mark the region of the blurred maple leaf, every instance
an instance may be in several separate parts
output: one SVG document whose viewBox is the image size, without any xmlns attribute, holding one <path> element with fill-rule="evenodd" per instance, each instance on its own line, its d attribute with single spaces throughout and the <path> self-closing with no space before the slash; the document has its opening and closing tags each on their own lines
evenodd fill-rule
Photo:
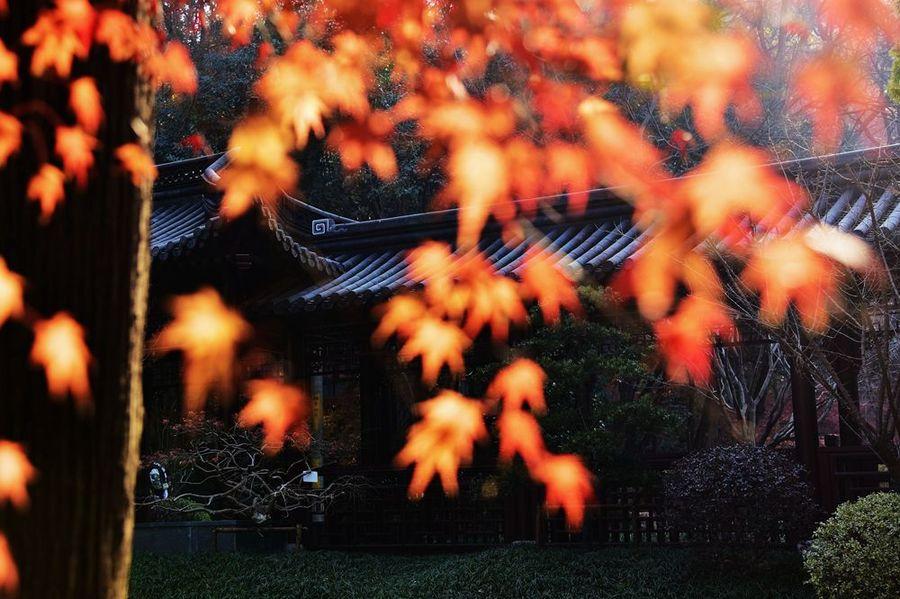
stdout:
<svg viewBox="0 0 900 599">
<path fill-rule="evenodd" d="M 100 93 L 94 80 L 90 77 L 82 77 L 70 83 L 70 94 L 69 105 L 76 116 L 77 123 L 83 130 L 92 135 L 96 135 L 104 117 Z"/>
<path fill-rule="evenodd" d="M 792 211 L 805 207 L 809 198 L 803 188 L 780 175 L 770 165 L 772 160 L 765 151 L 725 141 L 712 148 L 704 157 L 700 165 L 681 181 L 680 195 L 690 207 L 693 224 L 699 234 L 704 237 L 714 233 L 721 233 L 734 225 L 745 216 L 750 216 L 758 224 L 768 229 L 775 227 Z"/>
<path fill-rule="evenodd" d="M 19 318 L 23 316 L 25 312 L 23 297 L 24 279 L 19 275 L 8 269 L 6 261 L 0 256 L 0 327 L 11 318 Z"/>
<path fill-rule="evenodd" d="M 65 196 L 64 188 L 65 174 L 58 168 L 50 164 L 44 164 L 29 182 L 27 189 L 27 196 L 30 200 L 39 202 L 41 211 L 41 222 L 48 222 L 58 204 L 64 200 Z"/>
<path fill-rule="evenodd" d="M 402 338 L 408 337 L 417 325 L 419 320 L 427 314 L 427 307 L 420 299 L 411 295 L 397 295 L 392 298 L 374 310 L 379 319 L 379 324 L 372 335 L 373 344 L 381 347 L 389 338 L 395 334 Z"/>
<path fill-rule="evenodd" d="M 546 322 L 553 324 L 559 322 L 562 307 L 574 314 L 580 314 L 581 306 L 573 279 L 570 275 L 556 264 L 558 257 L 544 250 L 533 247 L 526 253 L 521 270 L 521 285 L 520 292 L 523 298 L 536 300 Z"/>
<path fill-rule="evenodd" d="M 94 164 L 93 150 L 99 145 L 97 139 L 78 127 L 57 126 L 56 131 L 56 139 L 55 152 L 62 159 L 64 170 L 67 176 L 75 179 L 81 188 L 87 185 L 89 172 Z"/>
<path fill-rule="evenodd" d="M 16 54 L 7 49 L 2 40 L 0 40 L 0 87 L 5 82 L 16 82 L 18 79 L 18 58 Z"/>
<path fill-rule="evenodd" d="M 231 392 L 233 367 L 237 344 L 249 335 L 250 327 L 237 312 L 227 307 L 214 289 L 206 288 L 193 294 L 175 297 L 170 306 L 175 319 L 164 327 L 151 343 L 152 350 L 158 354 L 180 349 L 184 356 L 185 413 L 193 412 L 202 408 L 209 392 L 215 389 L 227 394 Z"/>
<path fill-rule="evenodd" d="M 377 177 L 383 180 L 390 180 L 397 176 L 397 159 L 394 155 L 394 150 L 388 140 L 394 129 L 394 124 L 386 112 L 373 112 L 364 123 L 348 122 L 335 126 L 328 135 L 328 145 L 338 151 L 345 169 L 352 171 L 362 168 L 363 164 L 368 164 Z"/>
<path fill-rule="evenodd" d="M 158 172 L 152 157 L 145 151 L 143 147 L 135 143 L 128 143 L 116 148 L 115 155 L 122 164 L 126 171 L 130 173 L 132 182 L 134 186 L 138 187 L 144 184 L 151 184 L 156 179 Z"/>
<path fill-rule="evenodd" d="M 140 40 L 135 21 L 128 15 L 118 10 L 106 9 L 99 13 L 95 39 L 100 44 L 106 45 L 111 59 L 117 62 L 123 62 L 133 59 L 139 51 Z"/>
<path fill-rule="evenodd" d="M 179 145 L 190 149 L 194 155 L 200 155 L 213 153 L 204 135 L 200 133 L 193 133 L 183 138 L 179 141 Z"/>
<path fill-rule="evenodd" d="M 545 505 L 550 509 L 562 509 L 565 513 L 567 524 L 570 529 L 579 529 L 582 525 L 584 517 L 585 504 L 594 498 L 593 477 L 576 455 L 550 455 L 541 460 L 531 471 L 533 477 L 546 486 Z"/>
<path fill-rule="evenodd" d="M 40 12 L 34 25 L 22 34 L 22 44 L 35 47 L 31 61 L 31 73 L 36 77 L 41 77 L 49 70 L 53 70 L 59 77 L 69 78 L 74 58 L 87 59 L 90 47 L 90 34 L 95 15 L 94 10 L 86 0 L 57 0 L 55 9 L 44 10 Z"/>
<path fill-rule="evenodd" d="M 457 473 L 460 466 L 472 462 L 475 442 L 487 437 L 487 430 L 484 423 L 481 403 L 453 391 L 443 390 L 435 398 L 416 404 L 416 410 L 423 418 L 409 428 L 407 442 L 395 458 L 397 465 L 403 467 L 416 464 L 409 488 L 409 495 L 412 499 L 421 497 L 435 474 L 439 475 L 444 490 L 447 495 L 455 495 L 458 491 Z"/>
<path fill-rule="evenodd" d="M 519 411 L 527 404 L 532 411 L 539 414 L 546 412 L 546 405 L 544 395 L 544 384 L 546 380 L 546 375 L 542 368 L 534 361 L 523 358 L 519 358 L 499 371 L 495 376 L 488 388 L 486 394 L 488 398 L 495 400 L 503 398 L 503 411 Z"/>
<path fill-rule="evenodd" d="M 247 393 L 251 398 L 238 415 L 238 422 L 241 427 L 248 428 L 261 424 L 264 431 L 264 451 L 271 455 L 279 452 L 283 446 L 285 437 L 289 435 L 301 447 L 307 447 L 311 440 L 306 420 L 310 413 L 308 398 L 299 388 L 273 380 L 257 380 L 247 383 Z"/>
<path fill-rule="evenodd" d="M 831 228 L 821 225 L 805 232 L 767 240 L 755 248 L 741 276 L 742 281 L 752 290 L 760 293 L 760 305 L 759 316 L 763 321 L 773 325 L 782 322 L 792 301 L 803 323 L 808 329 L 821 332 L 827 327 L 830 313 L 841 297 L 838 287 L 840 273 L 838 263 L 859 270 L 873 269 L 875 262 L 871 249 L 863 241 Z"/>
<path fill-rule="evenodd" d="M 896 6 L 892 7 L 882 0 L 823 0 L 820 12 L 825 22 L 842 31 L 847 31 L 860 42 L 868 43 L 880 33 L 894 44 L 900 43 L 900 22 L 896 10 Z"/>
<path fill-rule="evenodd" d="M 519 410 L 504 409 L 497 421 L 497 425 L 499 433 L 499 455 L 502 461 L 510 462 L 516 454 L 521 456 L 526 465 L 530 469 L 539 467 L 540 462 L 544 459 L 546 452 L 540 427 L 537 421 L 531 413 Z"/>
<path fill-rule="evenodd" d="M 221 210 L 225 216 L 233 218 L 243 214 L 252 204 L 256 197 L 264 202 L 271 202 L 282 196 L 286 189 L 291 189 L 296 185 L 298 176 L 297 167 L 288 154 L 289 150 L 287 137 L 274 122 L 264 117 L 252 117 L 240 123 L 233 132 L 229 141 L 229 156 L 232 163 L 221 174 L 219 185 L 225 189 Z"/>
<path fill-rule="evenodd" d="M 408 362 L 420 355 L 422 362 L 422 381 L 431 386 L 436 382 L 442 368 L 446 364 L 450 371 L 455 374 L 462 372 L 464 366 L 463 353 L 473 342 L 458 326 L 430 316 L 421 319 L 410 335 L 407 341 L 400 350 L 398 356 L 401 361 Z"/>
<path fill-rule="evenodd" d="M 19 150 L 21 143 L 22 125 L 15 117 L 0 111 L 0 167 L 5 166 L 10 156 Z"/>
<path fill-rule="evenodd" d="M 261 16 L 259 0 L 218 0 L 218 15 L 222 20 L 224 31 L 231 37 L 234 44 L 243 46 L 249 43 L 257 22 Z"/>
<path fill-rule="evenodd" d="M 55 397 L 62 398 L 70 394 L 81 408 L 88 404 L 90 397 L 88 374 L 88 366 L 92 359 L 88 348 L 84 341 L 84 330 L 69 314 L 61 312 L 48 319 L 36 322 L 33 327 L 35 337 L 30 356 L 31 361 L 45 370 L 49 393 Z"/>
<path fill-rule="evenodd" d="M 0 589 L 3 589 L 6 593 L 11 594 L 15 593 L 19 585 L 19 576 L 17 567 L 11 553 L 7 539 L 1 532 L 0 534 Z"/>
<path fill-rule="evenodd" d="M 28 459 L 23 448 L 20 444 L 5 440 L 0 440 L 0 502 L 7 501 L 21 511 L 29 505 L 27 486 L 35 477 L 37 472 Z"/>
<path fill-rule="evenodd" d="M 838 147 L 843 135 L 843 117 L 852 111 L 856 111 L 875 115 L 884 104 L 880 90 L 860 68 L 858 63 L 826 51 L 800 65 L 792 77 L 792 89 L 795 96 L 803 103 L 810 113 L 813 126 L 813 143 L 821 151 L 830 151 Z"/>
<path fill-rule="evenodd" d="M 188 49 L 183 44 L 173 41 L 169 41 L 162 51 L 155 51 L 143 61 L 142 65 L 148 78 L 157 86 L 168 84 L 174 92 L 192 95 L 196 93 L 198 85 L 197 73 Z"/>
<path fill-rule="evenodd" d="M 667 376 L 673 381 L 686 384 L 693 382 L 698 385 L 708 384 L 712 371 L 712 336 L 719 336 L 726 339 L 734 339 L 736 334 L 732 320 L 721 303 L 698 296 L 690 296 L 680 302 L 675 314 L 654 324 L 654 328 L 658 341 L 660 350 L 666 361 Z"/>
</svg>

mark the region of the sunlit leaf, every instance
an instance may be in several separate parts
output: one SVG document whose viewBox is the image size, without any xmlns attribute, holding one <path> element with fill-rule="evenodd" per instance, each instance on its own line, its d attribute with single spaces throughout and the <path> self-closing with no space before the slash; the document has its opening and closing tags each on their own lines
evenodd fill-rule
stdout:
<svg viewBox="0 0 900 599">
<path fill-rule="evenodd" d="M 465 248 L 470 248 L 476 245 L 489 216 L 493 214 L 500 222 L 507 222 L 515 216 L 515 209 L 510 199 L 510 180 L 503 149 L 498 144 L 486 139 L 477 140 L 473 139 L 461 143 L 450 149 L 447 169 L 451 180 L 446 189 L 446 196 L 459 205 L 458 230 L 458 246 Z"/>
<path fill-rule="evenodd" d="M 0 502 L 8 502 L 18 509 L 23 510 L 29 505 L 27 486 L 35 477 L 37 472 L 28 459 L 23 448 L 20 444 L 5 440 L 0 440 Z"/>
<path fill-rule="evenodd" d="M 6 82 L 12 83 L 18 81 L 18 59 L 15 53 L 7 49 L 2 40 L 0 40 L 0 88 Z"/>
<path fill-rule="evenodd" d="M 308 398 L 300 389 L 274 380 L 258 380 L 247 383 L 247 393 L 251 398 L 239 414 L 238 422 L 241 427 L 248 428 L 261 424 L 264 431 L 264 452 L 271 454 L 279 453 L 284 444 L 285 439 L 288 435 L 300 447 L 307 447 L 311 440 L 306 421 L 310 413 Z"/>
<path fill-rule="evenodd" d="M 192 412 L 202 409 L 209 391 L 216 390 L 228 395 L 232 388 L 232 376 L 237 344 L 249 335 L 250 327 L 237 312 L 227 307 L 215 290 L 207 288 L 193 294 L 175 297 L 170 306 L 175 319 L 163 328 L 154 339 L 151 346 L 155 352 L 162 353 L 178 350 L 184 355 L 185 412 Z"/>
<path fill-rule="evenodd" d="M 516 455 L 520 455 L 525 463 L 530 469 L 539 467 L 540 462 L 544 459 L 546 452 L 540 427 L 533 415 L 528 412 L 517 410 L 504 409 L 497 421 L 497 425 L 499 433 L 499 455 L 502 461 L 510 462 Z"/>
<path fill-rule="evenodd" d="M 864 43 L 868 43 L 880 33 L 886 36 L 888 40 L 896 44 L 900 41 L 900 19 L 898 15 L 896 6 L 891 6 L 884 0 L 823 0 L 820 13 L 826 22 L 842 31 L 846 31 Z"/>
<path fill-rule="evenodd" d="M 558 257 L 543 250 L 532 248 L 526 254 L 521 271 L 521 293 L 524 298 L 536 300 L 546 322 L 555 323 L 559 321 L 562 308 L 578 315 L 581 311 L 581 307 L 573 277 L 561 267 L 556 264 Z"/>
<path fill-rule="evenodd" d="M 95 82 L 91 77 L 81 77 L 71 83 L 69 105 L 73 112 L 80 127 L 86 132 L 92 135 L 96 134 L 104 117 L 100 94 Z"/>
<path fill-rule="evenodd" d="M 55 152 L 62 159 L 64 170 L 67 176 L 75 179 L 79 186 L 83 187 L 87 185 L 89 172 L 94 164 L 94 157 L 93 152 L 98 146 L 97 139 L 78 127 L 58 126 L 56 130 L 56 139 Z"/>
<path fill-rule="evenodd" d="M 340 124 L 333 128 L 328 137 L 327 144 L 338 151 L 343 165 L 348 170 L 357 170 L 365 164 L 382 180 L 389 180 L 395 178 L 398 172 L 397 160 L 388 139 L 393 131 L 393 124 L 389 116 L 383 112 L 375 112 L 366 119 L 365 123 L 349 122 Z"/>
<path fill-rule="evenodd" d="M 535 467 L 530 469 L 532 476 L 546 486 L 545 506 L 550 509 L 562 509 L 565 513 L 567 525 L 571 529 L 579 529 L 583 524 L 585 506 L 594 496 L 593 477 L 576 455 L 550 455 L 541 460 Z"/>
<path fill-rule="evenodd" d="M 471 463 L 475 442 L 487 437 L 487 430 L 484 423 L 481 403 L 476 400 L 467 398 L 453 391 L 445 390 L 432 399 L 417 404 L 416 409 L 423 419 L 409 427 L 406 444 L 395 458 L 395 462 L 402 467 L 416 464 L 409 488 L 409 495 L 412 499 L 421 497 L 434 476 L 439 475 L 444 490 L 447 495 L 455 495 L 458 491 L 457 473 L 460 466 Z"/>
<path fill-rule="evenodd" d="M 130 173 L 133 184 L 138 187 L 144 184 L 151 184 L 156 178 L 158 173 L 152 157 L 146 151 L 143 147 L 135 143 L 129 143 L 121 146 L 116 149 L 115 154 L 117 158 L 122 164 L 126 171 Z"/>
<path fill-rule="evenodd" d="M 19 275 L 13 272 L 8 268 L 5 260 L 0 256 L 0 327 L 11 318 L 19 318 L 23 316 L 25 311 L 23 297 L 24 279 Z"/>
<path fill-rule="evenodd" d="M 15 593 L 19 585 L 19 576 L 17 567 L 11 553 L 7 538 L 0 532 L 0 589 L 9 594 Z"/>
<path fill-rule="evenodd" d="M 427 315 L 427 308 L 423 302 L 414 295 L 397 295 L 375 310 L 379 320 L 379 324 L 372 335 L 373 343 L 377 346 L 382 346 L 389 338 L 395 334 L 402 338 L 408 337 L 417 325 L 420 319 Z"/>
<path fill-rule="evenodd" d="M 22 126 L 20 122 L 13 116 L 0 111 L 0 167 L 5 166 L 10 156 L 18 151 L 21 144 Z"/>
<path fill-rule="evenodd" d="M 29 182 L 27 189 L 27 196 L 30 200 L 39 202 L 42 222 L 48 222 L 58 204 L 64 200 L 65 196 L 64 186 L 65 174 L 58 168 L 50 164 L 44 164 Z"/>
<path fill-rule="evenodd" d="M 272 121 L 264 117 L 253 117 L 242 121 L 232 133 L 229 143 L 229 156 L 231 160 L 229 167 L 222 172 L 219 184 L 225 191 L 221 208 L 223 214 L 232 218 L 243 214 L 257 197 L 264 202 L 272 202 L 296 185 L 298 176 L 296 165 L 289 155 L 289 142 L 284 132 Z"/>
<path fill-rule="evenodd" d="M 61 312 L 46 320 L 39 321 L 34 324 L 34 333 L 35 337 L 31 352 L 31 361 L 44 369 L 50 394 L 58 398 L 64 398 L 68 395 L 72 396 L 78 405 L 85 406 L 89 402 L 90 396 L 88 373 L 88 366 L 92 360 L 90 352 L 84 340 L 84 330 L 70 315 Z"/>
<path fill-rule="evenodd" d="M 59 77 L 66 78 L 70 75 L 74 58 L 86 59 L 90 48 L 90 32 L 95 14 L 93 9 L 87 0 L 57 0 L 56 8 L 42 10 L 39 14 L 37 20 L 22 36 L 23 44 L 34 47 L 31 62 L 31 74 L 39 78 L 52 69 Z"/>
<path fill-rule="evenodd" d="M 196 93 L 198 85 L 197 72 L 186 46 L 176 41 L 169 41 L 161 52 L 155 52 L 143 62 L 143 66 L 149 79 L 157 86 L 169 85 L 174 92 L 192 95 Z"/>
<path fill-rule="evenodd" d="M 698 296 L 691 296 L 681 301 L 675 314 L 655 323 L 654 328 L 659 344 L 659 349 L 666 361 L 666 371 L 669 378 L 676 382 L 703 385 L 708 384 L 712 371 L 712 345 L 715 335 L 729 340 L 735 338 L 735 329 L 731 318 L 721 303 Z"/>
<path fill-rule="evenodd" d="M 546 380 L 546 375 L 542 368 L 534 361 L 523 358 L 519 358 L 498 372 L 489 386 L 486 394 L 489 399 L 503 399 L 503 411 L 517 411 L 523 409 L 526 404 L 534 412 L 540 414 L 546 412 L 546 405 L 544 397 L 544 384 Z"/>
<path fill-rule="evenodd" d="M 118 62 L 123 62 L 133 59 L 139 50 L 139 38 L 136 24 L 130 16 L 118 10 L 107 9 L 101 11 L 98 17 L 98 23 L 95 38 L 97 42 L 107 46 L 111 60 Z"/>
<path fill-rule="evenodd" d="M 417 357 L 421 357 L 422 365 L 422 381 L 430 385 L 435 383 L 442 368 L 446 364 L 451 373 L 458 374 L 462 371 L 464 366 L 463 353 L 472 343 L 471 339 L 455 325 L 433 317 L 426 317 L 421 319 L 399 352 L 398 357 L 403 361 L 410 361 Z"/>
</svg>

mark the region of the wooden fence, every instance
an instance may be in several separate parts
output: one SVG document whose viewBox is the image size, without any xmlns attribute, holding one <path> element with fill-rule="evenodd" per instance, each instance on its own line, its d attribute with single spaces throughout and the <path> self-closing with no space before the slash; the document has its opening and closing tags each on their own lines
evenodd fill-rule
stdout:
<svg viewBox="0 0 900 599">
<path fill-rule="evenodd" d="M 524 482 L 515 483 L 515 489 L 493 469 L 468 469 L 460 473 L 460 494 L 456 497 L 446 497 L 435 487 L 417 502 L 406 497 L 409 472 L 396 470 L 354 471 L 368 481 L 357 493 L 337 501 L 309 521 L 304 543 L 311 546 L 334 548 L 433 550 L 440 549 L 458 550 L 501 545 L 520 540 L 534 541 L 540 544 L 597 546 L 618 545 L 667 545 L 682 542 L 683 536 L 671 530 L 665 520 L 663 499 L 657 488 L 608 488 L 601 484 L 596 503 L 587 507 L 584 525 L 578 533 L 568 530 L 561 514 L 549 514 L 540 507 L 540 489 Z M 863 448 L 823 448 L 819 449 L 817 479 L 814 483 L 818 501 L 829 512 L 839 503 L 888 487 L 888 475 L 871 452 Z M 654 467 L 664 469 L 673 459 L 654 459 Z M 340 475 L 338 471 L 326 472 L 325 477 Z"/>
</svg>

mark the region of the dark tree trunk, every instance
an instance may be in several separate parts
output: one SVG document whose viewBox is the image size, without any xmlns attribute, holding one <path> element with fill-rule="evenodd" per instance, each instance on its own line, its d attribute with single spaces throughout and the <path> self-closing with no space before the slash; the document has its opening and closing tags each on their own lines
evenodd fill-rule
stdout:
<svg viewBox="0 0 900 599">
<path fill-rule="evenodd" d="M 92 408 L 81 413 L 70 398 L 61 402 L 48 396 L 44 373 L 27 362 L 33 335 L 21 323 L 7 323 L 0 331 L 0 437 L 21 442 L 40 474 L 30 489 L 31 507 L 22 513 L 3 507 L 0 528 L 8 537 L 21 577 L 21 596 L 31 598 L 126 598 L 133 522 L 133 495 L 143 411 L 140 382 L 144 321 L 149 272 L 148 235 L 150 188 L 136 190 L 117 166 L 113 153 L 118 145 L 134 140 L 133 120 L 150 118 L 150 93 L 138 83 L 134 65 L 111 64 L 104 50 L 94 49 L 89 62 L 77 62 L 72 77 L 92 76 L 103 94 L 106 116 L 90 184 L 82 191 L 67 185 L 67 198 L 46 226 L 39 223 L 37 207 L 26 199 L 26 185 L 41 161 L 54 160 L 52 146 L 42 147 L 56 124 L 53 112 L 70 125 L 66 87 L 58 82 L 27 77 L 30 54 L 19 42 L 22 31 L 32 24 L 39 9 L 52 5 L 51 0 L 13 0 L 8 18 L 0 18 L 0 33 L 5 44 L 19 53 L 21 84 L 0 90 L 0 110 L 14 113 L 26 126 L 23 149 L 0 173 L 0 253 L 12 269 L 27 278 L 26 302 L 43 318 L 67 310 L 84 328 L 93 359 L 91 370 Z M 144 2 L 129 0 L 118 7 L 135 15 Z"/>
</svg>

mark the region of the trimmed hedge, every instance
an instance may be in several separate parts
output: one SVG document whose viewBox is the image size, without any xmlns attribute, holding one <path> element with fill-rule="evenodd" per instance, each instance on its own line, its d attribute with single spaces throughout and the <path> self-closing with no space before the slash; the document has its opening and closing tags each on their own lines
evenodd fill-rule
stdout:
<svg viewBox="0 0 900 599">
<path fill-rule="evenodd" d="M 876 493 L 855 501 L 841 504 L 834 515 L 818 527 L 813 536 L 812 542 L 804 557 L 804 563 L 814 586 L 822 599 L 894 599 L 900 596 L 900 493 Z"/>
<path fill-rule="evenodd" d="M 616 549 L 589 552 L 529 547 L 514 547 L 467 554 L 407 556 L 360 554 L 319 551 L 272 555 L 216 554 L 171 557 L 136 555 L 131 582 L 132 599 L 363 598 L 367 599 L 440 598 L 552 598 L 681 599 L 687 597 L 705 597 L 721 599 L 771 599 L 808 597 L 811 591 L 803 586 L 803 569 L 797 554 L 779 553 L 758 570 L 714 575 L 684 549 L 655 549 L 651 551 Z"/>
</svg>

